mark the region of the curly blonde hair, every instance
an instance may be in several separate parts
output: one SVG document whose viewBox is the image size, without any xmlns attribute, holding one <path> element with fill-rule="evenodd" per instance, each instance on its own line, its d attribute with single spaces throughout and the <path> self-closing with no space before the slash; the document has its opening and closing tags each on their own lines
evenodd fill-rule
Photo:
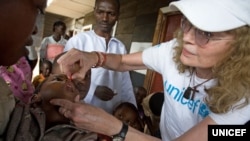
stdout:
<svg viewBox="0 0 250 141">
<path fill-rule="evenodd" d="M 248 104 L 250 99 L 250 26 L 244 26 L 227 32 L 231 33 L 230 34 L 234 35 L 235 39 L 230 43 L 231 48 L 227 51 L 219 62 L 214 66 L 212 68 L 213 77 L 218 79 L 218 84 L 212 88 L 206 89 L 208 95 L 205 100 L 209 107 L 212 112 L 217 113 L 225 113 L 236 108 L 240 108 Z M 175 54 L 173 59 L 177 65 L 179 72 L 182 73 L 186 70 L 192 71 L 195 68 L 182 64 L 180 58 L 180 54 L 181 56 L 183 42 L 182 41 L 183 33 L 179 30 L 174 34 L 179 44 L 175 49 Z"/>
</svg>

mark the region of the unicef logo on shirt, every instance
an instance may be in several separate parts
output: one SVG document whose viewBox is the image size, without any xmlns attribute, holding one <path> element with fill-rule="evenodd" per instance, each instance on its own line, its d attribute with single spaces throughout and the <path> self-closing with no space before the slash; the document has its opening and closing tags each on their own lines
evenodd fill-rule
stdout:
<svg viewBox="0 0 250 141">
<path fill-rule="evenodd" d="M 166 80 L 165 82 L 164 89 L 169 95 L 170 96 L 177 102 L 183 105 L 184 106 L 188 107 L 188 108 L 193 114 L 197 113 L 200 117 L 205 118 L 209 113 L 209 109 L 207 105 L 202 101 L 199 99 L 190 100 L 192 99 L 185 99 L 187 98 L 183 97 L 185 88 L 181 89 L 171 84 L 168 84 Z"/>
</svg>

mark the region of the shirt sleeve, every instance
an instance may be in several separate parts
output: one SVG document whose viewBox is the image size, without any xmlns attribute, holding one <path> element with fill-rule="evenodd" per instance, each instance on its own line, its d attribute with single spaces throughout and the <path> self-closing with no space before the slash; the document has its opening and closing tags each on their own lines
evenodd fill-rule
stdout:
<svg viewBox="0 0 250 141">
<path fill-rule="evenodd" d="M 83 36 L 81 36 L 81 38 L 79 33 L 78 35 L 76 35 L 68 40 L 65 46 L 64 51 L 68 51 L 73 48 L 75 48 L 81 50 L 86 50 L 84 49 L 85 47 L 84 40 L 85 42 L 85 37 Z"/>
<path fill-rule="evenodd" d="M 176 47 L 177 44 L 176 39 L 174 39 L 167 42 L 162 43 L 149 48 L 145 49 L 142 54 L 142 58 L 143 62 L 148 68 L 158 72 L 159 73 L 164 73 L 164 70 L 166 66 L 166 62 L 174 62 L 172 61 L 174 53 L 173 51 L 175 50 L 172 48 Z"/>
<path fill-rule="evenodd" d="M 41 43 L 40 52 L 40 59 L 42 59 L 46 58 L 46 49 L 48 44 L 47 39 L 48 38 L 44 38 Z"/>
</svg>

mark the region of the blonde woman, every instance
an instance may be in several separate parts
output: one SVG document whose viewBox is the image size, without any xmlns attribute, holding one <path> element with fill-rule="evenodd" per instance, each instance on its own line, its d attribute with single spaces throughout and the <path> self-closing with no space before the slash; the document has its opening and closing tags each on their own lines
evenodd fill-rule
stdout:
<svg viewBox="0 0 250 141">
<path fill-rule="evenodd" d="M 71 78 L 84 77 L 87 70 L 98 62 L 102 62 L 101 66 L 108 69 L 122 71 L 148 68 L 156 71 L 162 74 L 164 87 L 164 101 L 161 114 L 160 128 L 163 141 L 208 141 L 208 125 L 241 124 L 245 124 L 250 118 L 250 62 L 250 2 L 246 0 L 182 0 L 170 3 L 170 8 L 177 9 L 183 14 L 183 18 L 181 22 L 181 26 L 176 38 L 168 42 L 160 44 L 155 47 L 149 48 L 142 52 L 126 55 L 103 54 L 98 56 L 97 54 L 93 53 L 82 52 L 75 49 L 71 50 L 57 62 L 61 63 L 61 68 L 67 75 L 71 75 L 70 66 L 78 61 L 82 67 L 79 71 L 73 74 Z M 104 112 L 98 109 L 85 104 L 74 103 L 62 100 L 53 100 L 52 103 L 61 106 L 60 111 L 62 113 L 66 112 L 65 116 L 72 120 L 78 127 L 112 136 L 115 135 L 114 140 L 118 136 L 126 141 L 141 140 L 145 141 L 152 140 L 160 140 L 147 135 L 143 134 L 117 120 Z"/>
</svg>

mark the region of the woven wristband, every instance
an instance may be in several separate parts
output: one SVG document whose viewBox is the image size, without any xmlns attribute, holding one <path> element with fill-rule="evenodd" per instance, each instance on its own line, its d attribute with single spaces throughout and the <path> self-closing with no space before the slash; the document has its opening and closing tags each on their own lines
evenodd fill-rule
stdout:
<svg viewBox="0 0 250 141">
<path fill-rule="evenodd" d="M 99 67 L 100 61 L 100 57 L 98 52 L 94 51 L 93 52 L 97 55 L 98 59 L 97 63 L 93 66 L 92 67 L 92 68 L 96 68 Z"/>
</svg>

